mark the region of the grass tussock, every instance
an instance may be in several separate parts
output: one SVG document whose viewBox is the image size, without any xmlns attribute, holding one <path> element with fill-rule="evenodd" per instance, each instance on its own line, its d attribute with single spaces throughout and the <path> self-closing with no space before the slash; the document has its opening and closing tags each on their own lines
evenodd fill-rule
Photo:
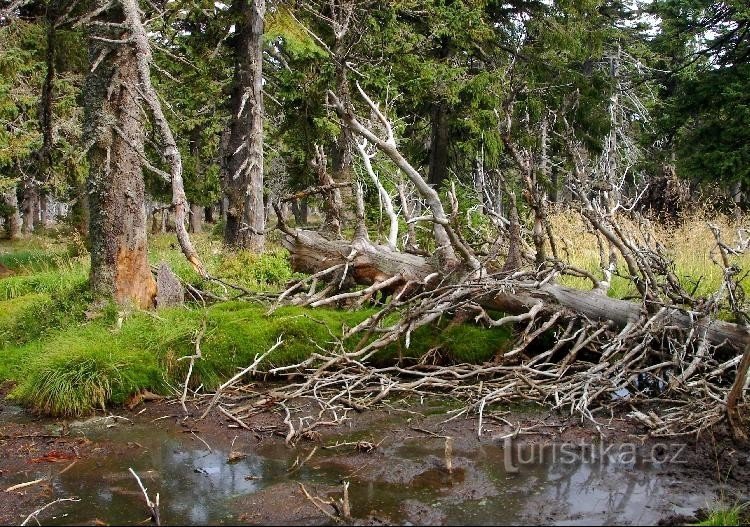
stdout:
<svg viewBox="0 0 750 527">
<path fill-rule="evenodd" d="M 732 526 L 747 525 L 750 518 L 747 513 L 747 504 L 742 504 L 733 506 L 718 506 L 708 511 L 707 517 L 698 523 L 699 526 Z"/>
<path fill-rule="evenodd" d="M 119 312 L 105 313 L 101 318 L 84 324 L 71 325 L 41 340 L 2 347 L 3 360 L 0 366 L 0 379 L 18 382 L 10 396 L 23 404 L 52 415 L 80 415 L 105 404 L 124 402 L 129 395 L 144 389 L 163 394 L 173 393 L 186 375 L 187 362 L 178 359 L 194 352 L 195 339 L 205 320 L 206 330 L 201 341 L 202 359 L 196 362 L 191 382 L 210 390 L 265 351 L 281 336 L 285 343 L 268 357 L 265 366 L 282 366 L 299 362 L 320 348 L 330 347 L 331 335 L 340 334 L 343 326 L 351 327 L 371 314 L 373 310 L 347 311 L 285 307 L 267 317 L 265 307 L 241 302 L 226 302 L 206 308 L 172 308 L 153 313 L 133 313 L 118 324 Z M 382 351 L 376 359 L 385 363 L 396 358 L 418 358 L 429 350 L 441 346 L 444 356 L 456 362 L 488 360 L 507 344 L 507 332 L 482 330 L 468 325 L 448 328 L 442 337 L 434 329 L 423 328 L 414 335 L 412 348 L 406 350 L 397 345 Z"/>
</svg>

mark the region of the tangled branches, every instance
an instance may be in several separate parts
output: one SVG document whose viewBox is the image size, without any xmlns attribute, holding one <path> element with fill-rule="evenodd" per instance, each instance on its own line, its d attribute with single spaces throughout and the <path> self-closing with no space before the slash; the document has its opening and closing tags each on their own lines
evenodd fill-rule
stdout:
<svg viewBox="0 0 750 527">
<path fill-rule="evenodd" d="M 268 369 L 269 374 L 295 376 L 302 372 L 304 381 L 287 384 L 281 391 L 285 400 L 301 397 L 313 397 L 324 411 L 339 418 L 348 411 L 369 408 L 395 393 L 449 395 L 465 402 L 457 416 L 476 412 L 480 417 L 496 403 L 518 400 L 536 401 L 601 424 L 615 407 L 626 410 L 656 436 L 698 433 L 725 419 L 728 393 L 735 378 L 744 386 L 744 371 L 735 374 L 742 358 L 736 352 L 750 344 L 740 272 L 730 263 L 730 256 L 744 249 L 723 244 L 719 230 L 713 230 L 725 279 L 720 290 L 704 298 L 684 288 L 665 249 L 652 235 L 648 222 L 635 214 L 621 193 L 594 186 L 589 172 L 600 166 L 567 128 L 565 132 L 573 173 L 569 185 L 583 215 L 600 242 L 601 276 L 548 255 L 539 230 L 552 237 L 547 225 L 545 197 L 529 175 L 535 173 L 533 152 L 516 150 L 526 178 L 522 194 L 537 217 L 531 233 L 522 231 L 517 215 L 507 220 L 495 211 L 488 211 L 501 231 L 493 245 L 505 235 L 508 252 L 518 262 L 501 266 L 496 249 L 482 255 L 463 236 L 455 187 L 447 194 L 451 205 L 447 210 L 437 194 L 399 152 L 390 123 L 381 109 L 359 88 L 375 122 L 360 119 L 331 92 L 328 101 L 346 127 L 389 158 L 406 175 L 427 209 L 426 213 L 402 206 L 409 225 L 428 221 L 432 226 L 435 258 L 420 256 L 412 236 L 401 252 L 396 245 L 395 223 L 391 220 L 387 246 L 374 244 L 360 227 L 353 241 L 329 240 L 315 232 L 288 229 L 279 213 L 279 222 L 295 268 L 311 275 L 282 293 L 278 300 L 311 306 L 332 305 L 356 307 L 380 297 L 381 309 L 353 328 L 346 328 L 333 348 L 316 353 L 299 365 Z M 473 322 L 491 328 L 512 326 L 515 337 L 509 349 L 498 352 L 493 361 L 483 365 L 430 363 L 429 356 L 385 367 L 374 367 L 370 360 L 379 350 L 400 343 L 408 347 L 415 329 L 428 325 L 436 327 L 443 318 L 455 323 Z M 613 276 L 619 275 L 630 281 L 639 293 L 639 302 L 609 298 L 606 294 Z M 590 279 L 593 289 L 575 289 L 558 283 L 565 274 Z M 360 149 L 370 178 L 373 154 Z M 618 218 L 628 211 L 631 228 L 625 229 Z M 379 193 L 384 200 L 388 191 L 376 180 Z M 729 311 L 738 323 L 720 320 Z M 288 419 L 291 438 L 300 435 Z M 503 140 L 514 151 L 510 136 Z"/>
</svg>

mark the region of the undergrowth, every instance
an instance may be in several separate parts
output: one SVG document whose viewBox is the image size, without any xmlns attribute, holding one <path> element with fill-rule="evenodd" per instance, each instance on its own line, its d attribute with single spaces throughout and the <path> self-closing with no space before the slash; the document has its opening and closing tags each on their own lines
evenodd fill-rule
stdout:
<svg viewBox="0 0 750 527">
<path fill-rule="evenodd" d="M 267 317 L 265 307 L 244 302 L 225 302 L 206 308 L 171 308 L 152 313 L 133 313 L 127 316 L 115 311 L 83 324 L 70 324 L 40 340 L 20 338 L 21 342 L 9 343 L 22 334 L 13 332 L 14 338 L 5 337 L 5 345 L 1 347 L 0 379 L 18 383 L 10 396 L 18 402 L 52 415 L 80 415 L 108 403 L 123 403 L 129 395 L 145 389 L 162 394 L 173 393 L 186 375 L 187 362 L 178 359 L 194 353 L 195 339 L 205 322 L 206 330 L 201 339 L 202 359 L 196 362 L 191 382 L 210 390 L 272 346 L 280 336 L 285 343 L 267 358 L 265 366 L 281 366 L 300 362 L 320 347 L 330 347 L 332 336 L 341 334 L 342 326 L 352 327 L 371 314 L 373 310 L 345 311 L 284 307 Z M 488 360 L 506 345 L 507 333 L 462 325 L 446 329 L 444 336 L 430 328 L 422 328 L 413 335 L 410 350 L 397 345 L 382 351 L 374 360 L 384 363 L 400 358 L 417 358 L 433 348 L 441 347 L 444 357 L 456 362 Z M 3 322 L 4 327 L 16 327 L 35 311 L 36 302 L 49 302 L 42 296 L 17 310 L 15 323 Z"/>
</svg>

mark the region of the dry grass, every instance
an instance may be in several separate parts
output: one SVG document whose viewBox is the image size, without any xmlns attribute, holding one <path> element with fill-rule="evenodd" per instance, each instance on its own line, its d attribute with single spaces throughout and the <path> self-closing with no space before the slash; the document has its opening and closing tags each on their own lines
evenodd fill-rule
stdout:
<svg viewBox="0 0 750 527">
<path fill-rule="evenodd" d="M 648 236 L 664 245 L 675 263 L 676 274 L 689 291 L 696 287 L 696 295 L 710 294 L 720 287 L 723 275 L 722 268 L 711 259 L 719 257 L 714 237 L 709 228 L 708 223 L 716 224 L 721 230 L 724 242 L 732 246 L 738 243 L 738 228 L 750 228 L 750 218 L 745 217 L 738 221 L 733 217 L 698 210 L 692 213 L 681 223 L 673 225 L 651 222 L 646 229 L 640 228 L 626 218 L 620 219 L 620 223 L 628 232 L 633 233 L 642 240 Z M 587 225 L 579 214 L 573 211 L 557 212 L 551 218 L 552 227 L 556 237 L 564 242 L 560 244 L 560 256 L 571 264 L 602 276 L 599 265 L 600 259 L 596 236 L 587 229 Z M 624 297 L 636 294 L 635 288 L 624 278 L 616 277 L 613 281 L 609 296 Z M 750 272 L 750 253 L 734 258 L 732 263 Z M 584 279 L 566 277 L 563 282 L 580 287 L 590 287 Z M 745 278 L 743 285 L 750 288 L 750 278 Z M 626 274 L 622 267 L 622 274 Z"/>
</svg>

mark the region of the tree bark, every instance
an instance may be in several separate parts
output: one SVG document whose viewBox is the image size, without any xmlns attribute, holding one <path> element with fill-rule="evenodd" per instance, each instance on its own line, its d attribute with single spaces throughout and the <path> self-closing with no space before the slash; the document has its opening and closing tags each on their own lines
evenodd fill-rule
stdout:
<svg viewBox="0 0 750 527">
<path fill-rule="evenodd" d="M 261 252 L 264 247 L 265 213 L 263 197 L 263 110 L 262 87 L 262 38 L 264 27 L 265 0 L 236 0 L 233 8 L 241 17 L 241 21 L 237 26 L 234 44 L 236 61 L 234 83 L 231 100 L 232 111 L 226 161 L 227 170 L 224 181 L 225 191 L 229 201 L 224 239 L 227 246 Z"/>
<path fill-rule="evenodd" d="M 142 175 L 140 154 L 144 141 L 144 127 L 142 110 L 136 98 L 135 88 L 139 85 L 138 63 L 136 51 L 131 45 L 119 45 L 111 49 L 108 44 L 91 37 L 89 54 L 92 66 L 86 80 L 85 91 L 86 110 L 85 123 L 89 140 L 93 144 L 88 153 L 89 164 L 88 191 L 90 206 L 91 286 L 96 296 L 110 298 L 123 305 L 131 304 L 139 308 L 148 308 L 153 306 L 157 288 L 147 258 L 145 187 Z M 102 16 L 105 22 L 122 23 L 125 17 L 120 9 L 112 9 Z M 99 26 L 94 26 L 91 36 L 108 38 L 109 34 L 99 35 Z"/>
<path fill-rule="evenodd" d="M 352 131 L 346 127 L 342 127 L 333 146 L 332 155 L 332 175 L 334 183 L 343 183 L 352 181 L 353 156 L 351 147 L 353 139 Z M 345 41 L 347 31 L 337 38 L 332 50 L 335 67 L 335 81 L 337 93 L 345 106 L 349 105 L 351 100 L 347 70 L 345 63 L 347 59 L 346 54 L 347 45 Z M 338 191 L 337 200 L 337 205 L 344 214 L 353 209 L 353 196 L 350 187 L 344 187 Z"/>
<path fill-rule="evenodd" d="M 2 193 L 2 198 L 8 210 L 4 216 L 5 228 L 6 236 L 12 240 L 20 238 L 21 234 L 21 223 L 22 225 L 16 189 L 17 188 L 13 187 Z"/>
<path fill-rule="evenodd" d="M 331 190 L 323 193 L 325 219 L 321 231 L 325 233 L 331 238 L 341 238 L 342 204 L 341 192 L 339 188 L 332 188 Z M 328 174 L 327 167 L 327 159 L 323 147 L 319 145 L 315 145 L 315 155 L 311 165 L 316 171 L 318 184 L 322 187 L 331 186 L 336 183 L 332 177 Z"/>
<path fill-rule="evenodd" d="M 448 160 L 449 132 L 449 122 L 447 109 L 447 105 L 443 102 L 438 102 L 433 105 L 431 116 L 431 131 L 428 180 L 431 185 L 439 188 L 448 177 Z"/>
<path fill-rule="evenodd" d="M 194 203 L 190 205 L 190 217 L 189 224 L 191 233 L 198 233 L 202 232 L 202 217 L 204 213 L 204 208 L 200 205 Z"/>
<path fill-rule="evenodd" d="M 750 344 L 745 349 L 741 360 L 737 368 L 735 380 L 728 394 L 726 403 L 727 411 L 727 416 L 735 439 L 743 441 L 748 439 L 747 431 L 747 427 L 739 410 L 738 404 L 743 395 L 750 367 Z"/>
<path fill-rule="evenodd" d="M 24 235 L 28 235 L 32 234 L 37 223 L 38 211 L 38 205 L 39 199 L 38 190 L 35 183 L 31 181 L 25 181 L 23 185 L 22 208 L 23 221 L 22 224 L 22 231 Z"/>
</svg>

